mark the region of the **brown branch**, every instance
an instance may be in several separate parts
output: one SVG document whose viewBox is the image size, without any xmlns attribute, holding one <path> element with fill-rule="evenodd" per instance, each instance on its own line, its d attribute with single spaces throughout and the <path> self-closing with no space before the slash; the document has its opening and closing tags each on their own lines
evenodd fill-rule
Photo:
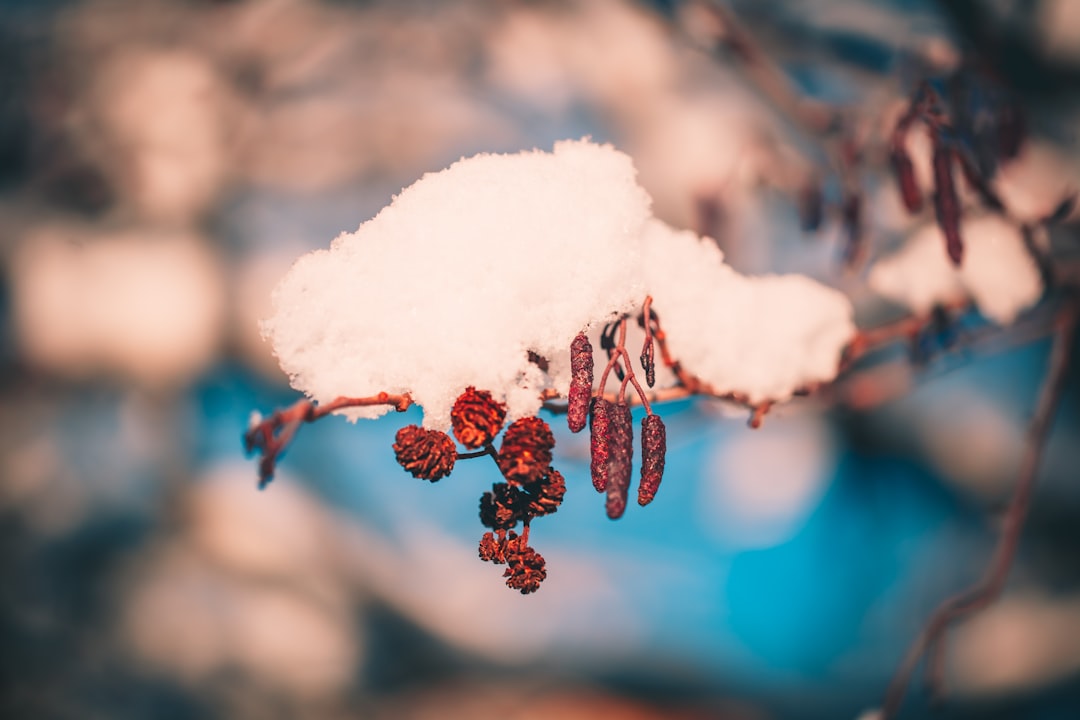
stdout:
<svg viewBox="0 0 1080 720">
<path fill-rule="evenodd" d="M 399 412 L 405 411 L 413 403 L 409 394 L 392 394 L 381 392 L 376 395 L 362 398 L 339 397 L 330 402 L 319 405 L 310 400 L 303 399 L 284 409 L 278 410 L 266 418 L 260 419 L 252 424 L 244 436 L 245 449 L 249 453 L 259 453 L 261 457 L 259 465 L 259 488 L 263 488 L 272 480 L 277 461 L 292 441 L 301 424 L 318 420 L 338 410 L 353 407 L 391 405 Z"/>
<path fill-rule="evenodd" d="M 1024 455 L 1022 459 L 1017 486 L 1006 510 L 1002 532 L 983 578 L 973 587 L 948 599 L 938 607 L 904 658 L 888 688 L 882 710 L 883 720 L 895 717 L 900 708 L 916 666 L 925 655 L 928 659 L 929 678 L 933 687 L 940 687 L 943 635 L 951 624 L 988 606 L 1000 596 L 1014 559 L 1020 537 L 1029 509 L 1042 454 L 1064 385 L 1077 323 L 1078 302 L 1071 298 L 1059 314 L 1048 370 L 1028 432 Z"/>
<path fill-rule="evenodd" d="M 741 64 L 744 74 L 773 105 L 814 135 L 826 135 L 836 130 L 840 119 L 839 113 L 826 103 L 805 98 L 795 89 L 785 73 L 760 46 L 751 33 L 746 30 L 727 7 L 714 0 L 702 0 L 697 4 L 708 13 L 711 19 L 718 27 L 714 40 L 728 49 Z"/>
</svg>

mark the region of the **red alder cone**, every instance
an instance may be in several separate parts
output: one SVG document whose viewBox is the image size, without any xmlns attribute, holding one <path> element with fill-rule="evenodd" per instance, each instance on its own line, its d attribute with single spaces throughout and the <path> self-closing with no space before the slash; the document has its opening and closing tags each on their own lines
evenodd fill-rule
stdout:
<svg viewBox="0 0 1080 720">
<path fill-rule="evenodd" d="M 530 517 L 536 517 L 554 513 L 562 503 L 566 490 L 565 480 L 561 474 L 553 468 L 549 467 L 544 477 L 539 481 L 525 485 L 523 499 L 525 511 Z"/>
<path fill-rule="evenodd" d="M 456 459 L 456 448 L 452 439 L 441 431 L 425 429 L 416 425 L 409 425 L 402 428 L 397 432 L 393 448 L 398 463 L 415 477 L 435 482 L 449 475 L 453 469 Z"/>
<path fill-rule="evenodd" d="M 576 434 L 585 427 L 589 412 L 589 406 L 594 380 L 594 370 L 593 349 L 587 336 L 583 333 L 578 333 L 571 344 L 571 383 L 569 389 L 567 415 L 569 429 Z"/>
<path fill-rule="evenodd" d="M 666 444 L 666 428 L 660 416 L 655 414 L 648 414 L 642 420 L 641 434 L 642 454 L 641 474 L 638 491 L 638 503 L 642 506 L 649 504 L 654 498 L 661 482 L 665 466 Z"/>
<path fill-rule="evenodd" d="M 522 494 L 519 489 L 506 483 L 497 483 L 492 486 L 492 491 L 486 492 L 481 496 L 479 512 L 481 522 L 484 526 L 497 530 L 504 530 L 514 527 L 522 517 Z"/>
<path fill-rule="evenodd" d="M 633 444 L 633 432 L 631 410 L 627 404 L 620 402 L 612 407 L 609 426 L 610 448 L 606 489 L 606 511 L 609 518 L 617 519 L 623 515 L 626 509 L 632 470 Z"/>
<path fill-rule="evenodd" d="M 960 232 L 960 220 L 961 210 L 954 182 L 952 169 L 953 153 L 941 140 L 936 140 L 933 155 L 933 168 L 935 184 L 934 202 L 938 223 L 945 237 L 948 255 L 954 265 L 959 266 L 962 260 L 963 248 Z"/>
<path fill-rule="evenodd" d="M 506 405 L 495 400 L 489 392 L 480 390 L 470 386 L 456 400 L 451 412 L 451 419 L 454 435 L 466 448 L 475 449 L 491 441 L 501 429 L 506 415 Z"/>
<path fill-rule="evenodd" d="M 517 534 L 512 530 L 504 535 L 500 532 L 499 536 L 489 531 L 482 536 L 478 548 L 478 555 L 483 561 L 495 564 L 506 564 L 506 555 L 508 547 L 516 547 Z"/>
<path fill-rule="evenodd" d="M 512 484 L 521 485 L 542 480 L 552 461 L 552 452 L 555 442 L 550 428 L 545 421 L 534 416 L 519 419 L 510 425 L 505 432 L 498 455 L 498 465 L 504 477 Z"/>
<path fill-rule="evenodd" d="M 591 476 L 596 492 L 605 492 L 608 480 L 610 449 L 610 420 L 613 404 L 602 397 L 597 397 L 592 401 L 589 415 L 590 439 Z"/>
<path fill-rule="evenodd" d="M 544 558 L 532 548 L 522 544 L 520 538 L 506 542 L 506 561 L 508 566 L 504 573 L 508 587 L 519 590 L 523 594 L 529 594 L 536 591 L 546 576 L 546 564 Z"/>
</svg>

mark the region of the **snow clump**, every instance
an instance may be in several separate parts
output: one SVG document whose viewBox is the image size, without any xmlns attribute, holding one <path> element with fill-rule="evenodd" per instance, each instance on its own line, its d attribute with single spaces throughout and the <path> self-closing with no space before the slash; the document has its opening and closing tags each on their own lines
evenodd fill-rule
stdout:
<svg viewBox="0 0 1080 720">
<path fill-rule="evenodd" d="M 843 295 L 802 276 L 742 277 L 725 263 L 714 243 L 671 228 L 651 217 L 651 198 L 637 183 L 632 160 L 612 147 L 583 140 L 556 143 L 553 153 L 534 151 L 508 155 L 481 154 L 424 176 L 357 231 L 340 235 L 327 250 L 314 251 L 299 259 L 274 292 L 274 315 L 262 326 L 293 385 L 317 401 L 405 392 L 424 408 L 424 425 L 447 430 L 453 401 L 469 384 L 486 389 L 508 404 L 510 418 L 536 414 L 545 388 L 566 394 L 569 384 L 569 345 L 579 330 L 596 328 L 638 308 L 650 292 L 671 347 L 684 366 L 720 391 L 742 394 L 752 402 L 787 399 L 802 385 L 833 379 L 842 350 L 854 334 L 851 304 Z M 388 406 L 344 410 L 351 417 L 378 417 Z M 545 370 L 529 356 L 530 352 L 551 362 Z"/>
<path fill-rule="evenodd" d="M 954 266 L 948 258 L 941 229 L 937 224 L 927 225 L 915 233 L 898 252 L 877 262 L 868 276 L 869 287 L 882 296 L 906 306 L 916 314 L 926 315 L 938 304 L 951 304 L 971 299 L 986 318 L 1000 325 L 1009 325 L 1023 311 L 1035 305 L 1043 294 L 1043 283 L 1037 266 L 1025 246 L 1021 230 L 1001 216 L 987 215 L 962 219 L 961 232 L 965 248 L 964 261 L 960 267 Z"/>
</svg>

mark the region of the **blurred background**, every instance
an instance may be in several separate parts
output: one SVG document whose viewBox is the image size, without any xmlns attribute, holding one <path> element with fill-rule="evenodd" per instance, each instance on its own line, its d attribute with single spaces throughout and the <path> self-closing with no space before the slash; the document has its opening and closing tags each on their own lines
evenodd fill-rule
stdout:
<svg viewBox="0 0 1080 720">
<path fill-rule="evenodd" d="M 271 486 L 259 493 L 255 461 L 245 458 L 240 438 L 252 410 L 267 412 L 297 399 L 258 332 L 273 286 L 296 257 L 365 222 L 413 180 L 474 152 L 550 148 L 554 140 L 590 136 L 631 154 L 663 220 L 713 236 L 740 271 L 804 272 L 850 293 L 863 327 L 902 315 L 864 289 L 865 265 L 845 270 L 842 184 L 821 141 L 749 83 L 735 52 L 716 47 L 715 18 L 693 1 L 0 0 L 0 716 L 7 718 L 852 718 L 878 703 L 902 653 L 940 599 L 978 578 L 993 546 L 1049 351 L 1044 332 L 1006 334 L 1000 345 L 914 366 L 903 347 L 883 361 L 874 402 L 808 399 L 772 411 L 760 431 L 747 430 L 745 414 L 706 400 L 662 406 L 670 443 L 665 483 L 655 503 L 611 523 L 588 479 L 588 442 L 553 419 L 568 497 L 559 512 L 533 528 L 533 545 L 548 559 L 549 579 L 528 598 L 504 588 L 500 570 L 476 559 L 478 496 L 499 478 L 491 463 L 465 463 L 435 486 L 401 472 L 390 449 L 395 431 L 420 413 L 352 424 L 334 417 L 302 429 Z M 746 0 L 729 4 L 797 93 L 844 108 L 848 131 L 878 150 L 919 79 L 953 72 L 966 51 L 992 36 L 1002 82 L 1017 94 L 1043 161 L 1035 177 L 1055 187 L 1080 187 L 1076 135 L 1080 127 L 1080 3 L 815 0 L 801 3 Z M 1048 447 L 1030 523 L 1004 599 L 950 635 L 944 718 L 1072 718 L 1080 716 L 1080 383 L 1069 382 Z M 871 259 L 929 218 L 905 218 L 879 152 L 860 173 Z M 815 233 L 800 229 L 800 198 L 817 182 L 824 196 L 825 220 Z M 905 709 L 911 718 L 932 712 L 917 689 Z"/>
</svg>

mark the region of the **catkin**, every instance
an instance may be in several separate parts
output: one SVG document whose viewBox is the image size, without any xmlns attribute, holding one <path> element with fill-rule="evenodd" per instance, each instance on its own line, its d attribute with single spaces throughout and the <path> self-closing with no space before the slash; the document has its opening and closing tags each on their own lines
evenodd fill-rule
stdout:
<svg viewBox="0 0 1080 720">
<path fill-rule="evenodd" d="M 613 405 L 601 396 L 592 400 L 589 414 L 590 440 L 591 475 L 594 486 L 597 492 L 604 492 L 608 484 L 610 448 L 610 422 Z"/>
<path fill-rule="evenodd" d="M 960 215 L 961 211 L 952 173 L 953 151 L 939 139 L 935 145 L 933 156 L 933 166 L 935 185 L 934 202 L 938 223 L 945 237 L 948 255 L 955 266 L 960 266 L 964 249 L 960 233 Z"/>
<path fill-rule="evenodd" d="M 608 464 L 608 474 L 606 486 L 606 510 L 609 518 L 616 519 L 622 516 L 626 508 L 631 477 L 633 450 L 633 429 L 631 411 L 627 404 L 621 402 L 612 406 L 609 427 L 610 449 Z"/>
<path fill-rule="evenodd" d="M 892 165 L 900 190 L 901 198 L 905 208 L 909 213 L 914 214 L 921 211 L 923 202 L 922 194 L 918 185 L 912 161 L 904 148 L 898 144 L 891 149 L 890 157 Z"/>
<path fill-rule="evenodd" d="M 589 402 L 591 397 L 594 379 L 593 375 L 594 371 L 593 349 L 587 336 L 583 333 L 579 333 L 571 343 L 571 382 L 568 397 L 567 419 L 570 430 L 575 433 L 581 431 L 586 425 L 589 413 Z"/>
<path fill-rule="evenodd" d="M 649 414 L 642 419 L 641 434 L 642 456 L 641 474 L 638 491 L 638 503 L 642 506 L 649 504 L 654 498 L 661 482 L 665 466 L 666 444 L 666 428 L 660 416 L 655 414 Z"/>
</svg>

